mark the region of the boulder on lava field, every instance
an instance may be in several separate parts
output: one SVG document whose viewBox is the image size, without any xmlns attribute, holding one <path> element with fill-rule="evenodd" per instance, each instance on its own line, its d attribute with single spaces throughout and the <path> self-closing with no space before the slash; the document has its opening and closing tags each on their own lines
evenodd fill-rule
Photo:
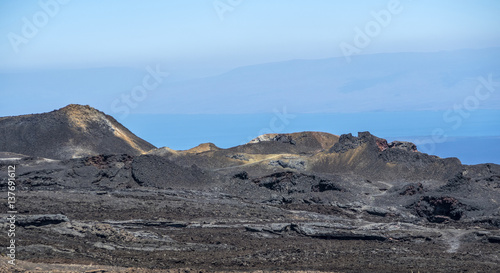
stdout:
<svg viewBox="0 0 500 273">
<path fill-rule="evenodd" d="M 420 217 L 426 217 L 429 222 L 434 222 L 438 223 L 447 221 L 448 220 L 453 220 L 457 221 L 461 219 L 464 215 L 466 210 L 471 210 L 472 208 L 462 203 L 454 197 L 444 196 L 440 197 L 426 196 L 422 196 L 419 201 L 412 205 L 417 213 Z"/>
</svg>

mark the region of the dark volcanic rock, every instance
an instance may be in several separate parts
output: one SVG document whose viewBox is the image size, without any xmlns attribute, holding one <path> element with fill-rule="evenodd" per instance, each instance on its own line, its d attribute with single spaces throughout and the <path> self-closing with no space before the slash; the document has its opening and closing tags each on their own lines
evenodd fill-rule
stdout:
<svg viewBox="0 0 500 273">
<path fill-rule="evenodd" d="M 322 192 L 327 191 L 341 191 L 343 190 L 336 182 L 318 177 L 318 176 L 301 173 L 291 172 L 278 172 L 270 175 L 258 178 L 252 179 L 252 181 L 261 187 L 264 187 L 277 192 L 290 194 L 293 193 Z"/>
<path fill-rule="evenodd" d="M 410 142 L 398 141 L 394 141 L 388 144 L 388 148 L 395 148 L 400 149 L 411 152 L 417 152 L 417 146 L 414 144 Z"/>
<path fill-rule="evenodd" d="M 17 221 L 17 225 L 22 226 L 20 227 L 31 226 L 42 226 L 47 225 L 58 224 L 64 222 L 68 222 L 69 220 L 65 215 L 59 214 L 54 214 L 50 215 L 49 214 L 45 215 L 33 215 L 25 216 L 23 215 L 18 217 Z"/>
<path fill-rule="evenodd" d="M 409 196 L 424 192 L 424 189 L 422 183 L 418 183 L 416 184 L 412 183 L 412 184 L 407 185 L 401 190 L 399 194 L 402 195 Z"/>
<path fill-rule="evenodd" d="M 316 192 L 335 191 L 344 191 L 344 189 L 340 186 L 336 182 L 328 180 L 320 180 L 320 182 L 312 187 L 312 190 Z"/>
<path fill-rule="evenodd" d="M 306 166 L 306 162 L 303 160 L 287 160 L 289 161 L 281 160 L 273 160 L 269 162 L 269 165 L 274 166 L 279 166 L 283 168 L 287 168 L 300 170 L 304 170 Z"/>
<path fill-rule="evenodd" d="M 262 177 L 251 180 L 258 185 L 269 189 L 275 191 L 289 193 L 300 191 L 299 187 L 297 187 L 300 179 L 310 179 L 314 180 L 314 178 L 306 176 L 305 175 L 292 172 L 282 172 L 278 173 L 275 173 L 268 176 Z"/>
<path fill-rule="evenodd" d="M 369 142 L 365 134 L 360 132 L 359 137 L 355 137 L 350 133 L 348 134 L 344 134 L 340 136 L 339 141 L 328 151 L 338 153 L 343 153 L 349 150 L 354 149 L 358 147 L 363 143 Z"/>
<path fill-rule="evenodd" d="M 235 154 L 231 155 L 227 155 L 226 157 L 233 159 L 245 161 L 249 161 L 248 157 L 242 154 Z"/>
<path fill-rule="evenodd" d="M 465 210 L 469 210 L 471 208 L 463 204 L 455 198 L 451 197 L 441 197 L 423 196 L 414 206 L 415 210 L 419 216 L 425 217 L 431 222 L 443 222 L 449 219 L 456 220 L 460 220 L 463 215 Z"/>
<path fill-rule="evenodd" d="M 282 134 L 278 134 L 272 138 L 272 141 L 274 141 L 288 144 L 295 145 L 296 143 L 292 136 L 290 135 Z"/>
<path fill-rule="evenodd" d="M 233 176 L 233 178 L 237 178 L 242 180 L 246 180 L 250 177 L 248 177 L 248 173 L 245 171 L 238 173 Z"/>
<path fill-rule="evenodd" d="M 440 190 L 444 192 L 455 191 L 463 190 L 465 186 L 466 189 L 464 190 L 468 190 L 468 185 L 470 188 L 470 184 L 472 179 L 463 175 L 463 171 L 454 177 L 449 179 L 446 185 L 440 187 Z"/>
<path fill-rule="evenodd" d="M 344 134 L 340 136 L 339 141 L 328 151 L 338 153 L 343 153 L 349 150 L 354 149 L 358 147 L 364 143 L 369 143 L 377 147 L 380 152 L 382 152 L 388 149 L 397 149 L 410 152 L 417 152 L 417 148 L 415 144 L 408 142 L 396 141 L 389 143 L 384 139 L 380 138 L 374 136 L 368 132 L 359 132 L 357 138 L 351 134 Z"/>
<path fill-rule="evenodd" d="M 18 170 L 16 179 L 19 183 L 19 189 L 40 190 L 73 189 L 87 189 L 91 188 L 103 190 L 114 189 L 137 186 L 132 177 L 131 169 L 132 157 L 124 154 L 125 155 L 103 155 L 59 161 L 33 158 L 24 158 L 23 163 Z M 6 186 L 4 181 L 1 186 Z"/>
<path fill-rule="evenodd" d="M 202 170 L 195 165 L 188 167 L 179 166 L 169 159 L 160 156 L 150 155 L 143 155 L 135 158 L 132 164 L 132 175 L 137 183 L 142 186 L 162 188 L 192 188 L 207 187 L 215 181 L 210 175 L 210 174 Z"/>
</svg>

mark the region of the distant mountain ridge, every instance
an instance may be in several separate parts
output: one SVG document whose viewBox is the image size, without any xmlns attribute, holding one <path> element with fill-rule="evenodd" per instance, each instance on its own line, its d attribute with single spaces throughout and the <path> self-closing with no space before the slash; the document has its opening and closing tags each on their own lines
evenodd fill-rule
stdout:
<svg viewBox="0 0 500 273">
<path fill-rule="evenodd" d="M 374 111 L 442 110 L 451 107 L 450 98 L 464 99 L 471 94 L 479 83 L 478 77 L 487 77 L 491 74 L 495 80 L 500 76 L 500 66 L 497 60 L 500 58 L 500 48 L 488 48 L 437 52 L 399 53 L 385 53 L 355 56 L 350 64 L 343 57 L 309 60 L 294 60 L 239 67 L 217 76 L 181 81 L 167 84 L 159 88 L 152 99 L 144 102 L 144 107 L 150 109 L 162 109 L 162 113 L 183 113 L 198 114 L 265 113 L 281 105 L 286 105 L 288 111 L 298 113 L 316 113 Z M 481 101 L 480 108 L 498 109 L 499 101 L 498 96 L 492 96 L 487 100 Z"/>
<path fill-rule="evenodd" d="M 291 113 L 327 113 L 373 111 L 397 111 L 446 110 L 472 94 L 478 83 L 477 78 L 492 74 L 494 79 L 500 78 L 500 48 L 487 48 L 432 52 L 405 52 L 370 54 L 353 56 L 351 64 L 342 57 L 306 60 L 302 59 L 237 67 L 219 75 L 176 81 L 172 78 L 168 78 L 133 110 L 138 113 L 159 114 L 242 114 L 268 113 L 285 105 Z M 25 96 L 26 104 L 6 105 L 0 109 L 1 115 L 34 111 L 43 111 L 45 104 L 55 108 L 70 103 L 67 97 L 58 95 L 70 90 L 74 93 L 72 98 L 81 101 L 89 101 L 97 96 L 102 99 L 95 105 L 118 118 L 124 114 L 110 105 L 125 91 L 129 91 L 144 77 L 144 69 L 112 68 L 60 69 L 37 71 L 0 71 L 0 80 L 21 96 Z M 481 102 L 479 109 L 498 109 L 500 98 L 496 94 Z M 38 105 L 39 93 L 44 93 L 44 106 Z M 61 82 L 61 76 L 67 80 Z"/>
</svg>

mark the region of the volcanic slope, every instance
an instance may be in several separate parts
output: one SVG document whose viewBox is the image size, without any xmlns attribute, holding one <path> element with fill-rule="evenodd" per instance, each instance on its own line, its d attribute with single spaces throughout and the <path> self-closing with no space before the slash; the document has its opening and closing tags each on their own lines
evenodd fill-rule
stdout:
<svg viewBox="0 0 500 273">
<path fill-rule="evenodd" d="M 47 113 L 0 118 L 0 151 L 11 152 L 33 156 L 55 159 L 65 159 L 102 154 L 122 154 L 138 155 L 155 148 L 152 144 L 136 136 L 112 117 L 89 106 L 72 104 L 63 108 Z"/>
</svg>

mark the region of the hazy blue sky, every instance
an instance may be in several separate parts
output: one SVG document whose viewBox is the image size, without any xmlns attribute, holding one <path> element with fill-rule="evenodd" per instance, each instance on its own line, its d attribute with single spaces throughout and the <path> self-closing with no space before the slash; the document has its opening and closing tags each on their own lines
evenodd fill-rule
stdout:
<svg viewBox="0 0 500 273">
<path fill-rule="evenodd" d="M 323 0 L 178 0 L 174 1 L 90 0 L 1 0 L 0 8 L 0 116 L 45 112 L 60 108 L 70 103 L 88 104 L 114 116 L 127 127 L 155 145 L 184 149 L 209 140 L 224 147 L 240 144 L 262 133 L 319 130 L 338 134 L 369 130 L 381 137 L 397 137 L 410 140 L 423 138 L 421 144 L 429 141 L 437 146 L 423 151 L 445 156 L 458 156 L 466 162 L 500 162 L 498 151 L 488 148 L 493 145 L 500 147 L 500 94 L 498 90 L 500 78 L 500 0 L 442 0 L 383 0 L 345 1 Z M 432 141 L 435 130 L 448 136 L 444 142 Z M 290 121 L 281 119 L 284 109 L 297 117 Z M 482 145 L 465 153 L 458 145 Z M 437 54 L 393 54 L 397 52 L 442 52 Z M 487 50 L 444 52 L 452 50 L 493 48 Z M 283 61 L 287 62 L 251 67 L 239 67 Z M 200 79 L 196 77 L 218 75 L 239 68 L 220 76 Z M 153 70 L 169 73 L 164 78 Z M 468 137 L 489 139 L 472 141 Z M 318 61 L 289 61 L 298 59 Z M 481 93 L 474 93 L 480 85 Z"/>
<path fill-rule="evenodd" d="M 343 56 L 339 45 L 343 42 L 353 44 L 356 26 L 363 30 L 374 18 L 372 14 L 388 9 L 388 5 L 397 6 L 398 14 L 392 14 L 388 23 L 361 53 L 416 51 L 433 51 L 466 48 L 500 47 L 500 1 L 492 0 L 477 1 L 451 0 L 432 1 L 428 0 L 411 1 L 369 0 L 362 1 L 302 0 L 222 0 L 160 1 L 116 0 L 103 1 L 91 0 L 60 0 L 66 4 L 49 5 L 57 0 L 27 1 L 5 0 L 0 2 L 0 69 L 43 67 L 78 67 L 138 65 L 162 62 L 168 64 L 171 69 L 218 71 L 243 65 L 293 59 L 305 59 Z M 23 18 L 40 26 L 36 35 L 17 45 L 19 52 L 15 52 L 9 37 L 9 32 L 22 36 Z M 55 12 L 47 20 L 38 12 L 45 11 L 42 3 L 49 3 L 48 7 Z M 214 6 L 220 7 L 219 14 Z"/>
</svg>

